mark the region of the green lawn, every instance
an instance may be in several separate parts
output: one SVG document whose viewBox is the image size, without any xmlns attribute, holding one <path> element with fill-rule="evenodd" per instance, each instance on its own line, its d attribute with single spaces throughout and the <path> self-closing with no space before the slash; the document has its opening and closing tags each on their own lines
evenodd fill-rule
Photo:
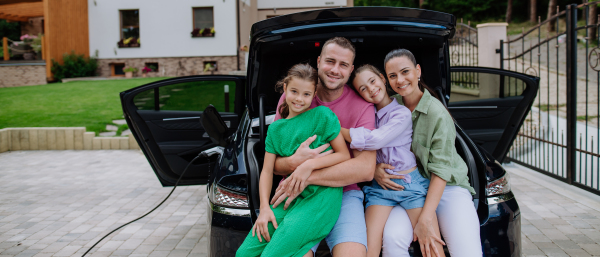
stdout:
<svg viewBox="0 0 600 257">
<path fill-rule="evenodd" d="M 82 81 L 63 83 L 55 83 L 46 85 L 9 88 L 0 88 L 0 128 L 13 127 L 86 127 L 87 131 L 104 132 L 106 124 L 111 124 L 113 119 L 122 119 L 122 110 L 119 96 L 119 92 L 165 78 L 142 78 L 138 79 L 131 79 L 96 81 Z"/>
<path fill-rule="evenodd" d="M 111 124 L 114 119 L 122 119 L 122 109 L 119 96 L 121 91 L 166 78 L 141 78 L 139 79 L 130 79 L 95 81 L 82 81 L 10 88 L 0 88 L 0 128 L 13 127 L 86 127 L 87 131 L 104 132 L 107 124 Z M 205 81 L 203 82 L 191 82 L 171 85 L 160 88 L 158 102 L 161 110 L 175 110 L 202 111 L 208 104 L 212 104 L 220 111 L 224 111 L 224 97 L 223 88 L 225 84 L 230 86 L 230 111 L 233 111 L 235 95 L 235 84 L 230 81 Z M 154 110 L 155 98 L 153 89 L 141 93 L 134 98 L 134 103 L 139 109 Z M 126 125 L 118 127 L 118 134 L 127 128 Z"/>
</svg>

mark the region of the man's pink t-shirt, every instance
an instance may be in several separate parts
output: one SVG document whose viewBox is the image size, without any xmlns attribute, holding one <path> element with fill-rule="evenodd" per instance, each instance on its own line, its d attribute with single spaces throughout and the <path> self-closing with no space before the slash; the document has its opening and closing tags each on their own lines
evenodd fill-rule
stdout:
<svg viewBox="0 0 600 257">
<path fill-rule="evenodd" d="M 375 118 L 375 112 L 374 105 L 366 101 L 347 85 L 344 85 L 342 96 L 335 100 L 330 102 L 322 102 L 316 95 L 313 99 L 310 108 L 313 108 L 319 106 L 325 106 L 331 109 L 337 116 L 342 128 L 354 128 L 363 127 L 372 130 L 376 129 Z M 278 103 L 276 115 L 274 120 L 282 119 L 279 113 L 279 107 L 285 99 L 285 92 L 281 97 Z M 351 190 L 360 190 L 356 183 L 343 187 L 344 192 Z M 352 151 L 349 146 L 349 144 L 346 144 L 349 150 L 352 157 L 353 157 Z"/>
</svg>

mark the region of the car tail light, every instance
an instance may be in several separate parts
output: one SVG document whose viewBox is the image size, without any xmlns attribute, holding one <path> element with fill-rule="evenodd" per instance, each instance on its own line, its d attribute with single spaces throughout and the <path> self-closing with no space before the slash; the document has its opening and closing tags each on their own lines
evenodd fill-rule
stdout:
<svg viewBox="0 0 600 257">
<path fill-rule="evenodd" d="M 215 183 L 212 185 L 212 189 L 210 193 L 210 198 L 213 204 L 226 207 L 241 208 L 249 208 L 247 195 L 232 191 L 224 188 Z"/>
<path fill-rule="evenodd" d="M 491 196 L 503 194 L 507 193 L 511 191 L 511 189 L 509 181 L 509 174 L 505 172 L 505 175 L 493 181 L 487 183 L 486 188 L 486 192 L 487 196 Z"/>
</svg>

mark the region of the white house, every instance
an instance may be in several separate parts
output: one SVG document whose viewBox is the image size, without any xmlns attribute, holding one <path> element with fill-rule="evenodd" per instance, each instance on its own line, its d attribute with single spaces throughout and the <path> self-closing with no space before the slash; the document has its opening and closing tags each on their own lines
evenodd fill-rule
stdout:
<svg viewBox="0 0 600 257">
<path fill-rule="evenodd" d="M 121 76 L 123 67 L 131 66 L 138 69 L 138 75 L 144 67 L 152 68 L 151 76 L 176 76 L 202 74 L 226 74 L 238 70 L 245 70 L 245 52 L 240 52 L 240 47 L 249 44 L 249 34 L 251 25 L 258 21 L 280 15 L 303 11 L 325 8 L 352 6 L 353 0 L 178 0 L 174 1 L 156 0 L 88 0 L 89 36 L 89 48 L 90 56 L 98 56 L 100 76 Z"/>
</svg>

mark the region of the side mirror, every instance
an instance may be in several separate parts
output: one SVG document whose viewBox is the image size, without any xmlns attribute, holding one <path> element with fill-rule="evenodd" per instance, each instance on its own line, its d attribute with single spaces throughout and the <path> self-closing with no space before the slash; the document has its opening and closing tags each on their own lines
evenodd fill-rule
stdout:
<svg viewBox="0 0 600 257">
<path fill-rule="evenodd" d="M 204 129 L 211 139 L 213 143 L 214 143 L 220 146 L 225 147 L 228 143 L 227 127 L 221 116 L 213 105 L 209 105 L 203 112 L 201 119 L 201 123 Z"/>
</svg>

